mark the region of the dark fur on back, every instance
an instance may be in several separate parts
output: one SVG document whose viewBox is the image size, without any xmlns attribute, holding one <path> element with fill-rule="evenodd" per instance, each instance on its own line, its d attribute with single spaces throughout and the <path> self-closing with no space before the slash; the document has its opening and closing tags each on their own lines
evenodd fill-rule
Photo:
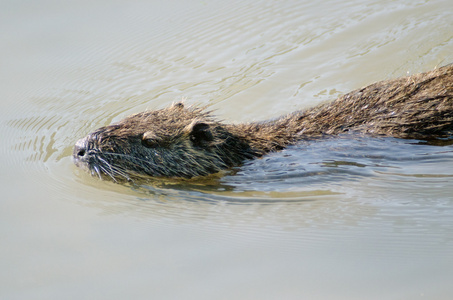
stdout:
<svg viewBox="0 0 453 300">
<path fill-rule="evenodd" d="M 244 160 L 259 157 L 269 152 L 280 150 L 303 139 L 310 139 L 352 131 L 405 138 L 429 138 L 450 134 L 453 129 L 453 64 L 432 71 L 403 78 L 379 82 L 351 92 L 332 102 L 303 111 L 296 112 L 271 121 L 241 124 L 224 124 L 214 119 L 210 113 L 201 108 L 186 107 L 180 102 L 166 109 L 147 111 L 130 116 L 117 123 L 99 129 L 77 142 L 74 151 L 74 157 L 76 164 L 87 168 L 99 176 L 106 175 L 115 180 L 132 180 L 137 177 L 150 176 L 182 177 L 187 178 L 207 175 L 241 164 Z"/>
</svg>

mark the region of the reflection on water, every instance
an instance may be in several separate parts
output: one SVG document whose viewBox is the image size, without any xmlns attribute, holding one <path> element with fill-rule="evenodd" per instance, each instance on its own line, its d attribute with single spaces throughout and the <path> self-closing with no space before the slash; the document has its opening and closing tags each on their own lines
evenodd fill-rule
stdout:
<svg viewBox="0 0 453 300">
<path fill-rule="evenodd" d="M 431 299 L 446 299 L 452 292 L 453 248 L 453 147 L 450 141 L 421 141 L 348 135 L 303 143 L 212 177 L 192 181 L 156 179 L 151 182 L 122 185 L 100 180 L 74 167 L 70 159 L 74 142 L 96 128 L 118 120 L 130 113 L 162 107 L 181 99 L 213 108 L 220 119 L 230 122 L 262 120 L 314 105 L 373 82 L 435 68 L 453 62 L 453 19 L 450 0 L 418 1 L 171 1 L 161 2 L 99 1 L 58 2 L 42 0 L 24 7 L 22 2 L 7 1 L 0 13 L 2 43 L 0 76 L 2 84 L 0 117 L 2 184 L 3 197 L 0 233 L 2 237 L 0 299 L 104 298 L 215 299 L 333 299 L 413 299 L 424 295 Z"/>
<path fill-rule="evenodd" d="M 300 189 L 312 188 L 316 186 L 333 187 L 337 185 L 349 185 L 356 181 L 369 180 L 377 181 L 392 174 L 401 180 L 405 177 L 423 174 L 427 177 L 436 176 L 448 178 L 453 175 L 449 167 L 432 169 L 432 165 L 440 165 L 453 159 L 453 148 L 449 145 L 449 141 L 445 141 L 445 146 L 416 145 L 417 141 L 391 138 L 372 138 L 364 136 L 356 136 L 352 134 L 348 134 L 337 137 L 333 137 L 318 141 L 309 142 L 288 148 L 280 153 L 275 153 L 247 164 L 234 177 L 226 177 L 223 182 L 240 188 L 261 190 Z"/>
<path fill-rule="evenodd" d="M 391 187 L 391 182 L 399 182 L 399 189 L 411 189 L 419 192 L 420 199 L 427 190 L 419 190 L 421 186 L 428 185 L 435 180 L 440 183 L 429 191 L 438 196 L 442 188 L 448 188 L 453 176 L 449 163 L 453 158 L 453 147 L 450 139 L 433 141 L 406 140 L 387 137 L 376 138 L 352 133 L 310 141 L 304 141 L 279 152 L 271 153 L 262 158 L 249 161 L 240 166 L 212 176 L 190 179 L 151 178 L 144 182 L 136 181 L 129 186 L 139 193 L 179 198 L 183 198 L 188 201 L 203 201 L 207 202 L 226 201 L 232 203 L 244 203 L 255 202 L 272 203 L 276 201 L 300 201 L 315 200 L 327 196 L 340 199 L 353 197 L 362 199 L 373 198 L 383 192 L 378 189 L 376 195 L 369 191 L 361 195 L 359 186 L 365 183 L 375 186 Z"/>
<path fill-rule="evenodd" d="M 233 224 L 246 224 L 247 228 L 271 227 L 275 226 L 293 230 L 304 228 L 329 228 L 328 232 L 320 231 L 309 237 L 314 241 L 322 240 L 333 231 L 346 231 L 356 227 L 371 229 L 378 225 L 385 238 L 394 238 L 395 232 L 404 231 L 409 237 L 399 237 L 398 247 L 419 234 L 429 234 L 440 243 L 450 243 L 453 232 L 453 227 L 446 226 L 453 216 L 452 202 L 453 186 L 453 173 L 451 167 L 453 152 L 452 140 L 437 141 L 435 146 L 422 141 L 397 139 L 385 137 L 379 138 L 353 134 L 345 134 L 337 137 L 331 137 L 316 141 L 304 142 L 277 153 L 271 153 L 263 158 L 247 162 L 242 166 L 220 175 L 191 180 L 159 179 L 123 186 L 111 183 L 97 188 L 102 190 L 115 188 L 117 195 L 131 195 L 136 199 L 116 197 L 114 202 L 110 199 L 93 201 L 88 200 L 88 205 L 97 207 L 107 212 L 120 215 L 133 215 L 139 218 L 160 218 L 176 220 L 180 222 L 208 224 L 218 230 L 226 229 Z M 98 179 L 80 173 L 94 188 Z M 341 233 L 343 241 L 353 240 L 358 237 Z"/>
</svg>

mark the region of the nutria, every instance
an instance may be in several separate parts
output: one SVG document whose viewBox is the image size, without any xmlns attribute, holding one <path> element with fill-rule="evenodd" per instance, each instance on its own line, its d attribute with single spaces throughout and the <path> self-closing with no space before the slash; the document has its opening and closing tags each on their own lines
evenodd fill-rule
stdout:
<svg viewBox="0 0 453 300">
<path fill-rule="evenodd" d="M 428 72 L 397 79 L 379 82 L 346 94 L 332 102 L 267 121 L 242 124 L 225 124 L 215 119 L 210 112 L 198 107 L 186 107 L 180 102 L 168 108 L 152 111 L 147 111 L 132 115 L 117 123 L 100 128 L 76 143 L 73 155 L 76 165 L 85 167 L 100 177 L 109 177 L 115 181 L 122 180 L 132 180 L 139 177 L 156 176 L 189 178 L 211 174 L 238 165 L 249 159 L 260 157 L 269 152 L 280 150 L 301 140 L 310 139 L 352 131 L 403 138 L 427 139 L 445 136 L 451 136 L 453 128 L 453 64 Z"/>
</svg>

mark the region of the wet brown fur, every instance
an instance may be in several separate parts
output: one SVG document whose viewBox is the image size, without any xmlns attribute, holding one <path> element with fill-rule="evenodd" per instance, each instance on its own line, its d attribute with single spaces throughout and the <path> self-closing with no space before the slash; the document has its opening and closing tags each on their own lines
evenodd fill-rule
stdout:
<svg viewBox="0 0 453 300">
<path fill-rule="evenodd" d="M 191 177 L 207 175 L 234 166 L 240 165 L 244 160 L 259 157 L 269 152 L 280 150 L 303 139 L 310 139 L 352 131 L 403 138 L 426 139 L 450 134 L 453 129 L 453 64 L 432 71 L 398 79 L 379 82 L 351 92 L 329 103 L 302 111 L 298 111 L 274 120 L 241 124 L 224 124 L 214 119 L 209 112 L 197 107 L 185 107 L 181 102 L 165 109 L 143 112 L 130 116 L 115 124 L 100 128 L 85 138 L 77 142 L 74 152 L 76 164 L 86 167 L 100 176 L 105 174 L 115 180 L 122 179 L 132 180 L 136 176 L 146 176 Z"/>
</svg>

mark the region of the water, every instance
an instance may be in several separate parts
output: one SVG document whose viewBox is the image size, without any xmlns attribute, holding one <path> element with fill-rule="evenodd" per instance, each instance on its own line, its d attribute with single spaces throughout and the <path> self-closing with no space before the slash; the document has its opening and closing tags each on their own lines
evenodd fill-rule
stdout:
<svg viewBox="0 0 453 300">
<path fill-rule="evenodd" d="M 451 283 L 453 276 L 453 146 L 449 140 L 435 145 L 419 141 L 349 135 L 294 146 L 218 176 L 189 181 L 158 180 L 138 185 L 121 185 L 96 179 L 76 168 L 70 158 L 75 141 L 96 128 L 145 109 L 162 108 L 185 97 L 188 104 L 208 105 L 220 119 L 230 122 L 262 120 L 321 103 L 372 82 L 424 71 L 453 62 L 453 13 L 449 1 L 226 1 L 171 1 L 166 3 L 145 1 L 98 1 L 56 2 L 43 0 L 31 3 L 7 0 L 0 11 L 1 39 L 0 57 L 1 133 L 0 160 L 3 197 L 0 203 L 0 257 L 0 299 L 122 299 L 126 298 L 145 299 L 449 299 L 453 293 Z"/>
</svg>

